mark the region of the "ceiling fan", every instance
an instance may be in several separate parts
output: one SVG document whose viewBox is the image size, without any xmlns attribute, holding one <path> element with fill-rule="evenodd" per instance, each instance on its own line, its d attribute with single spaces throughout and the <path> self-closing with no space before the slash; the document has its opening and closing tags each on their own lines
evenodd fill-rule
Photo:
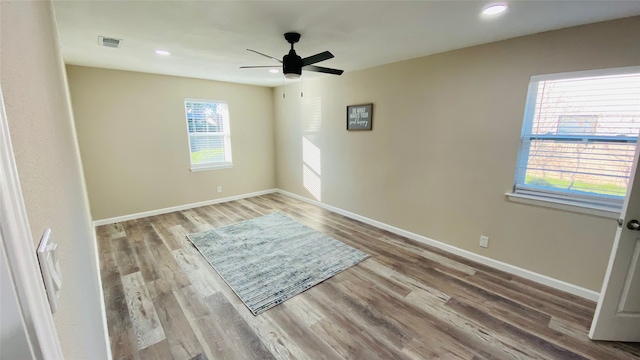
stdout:
<svg viewBox="0 0 640 360">
<path fill-rule="evenodd" d="M 259 52 L 254 50 L 248 49 L 247 50 L 269 58 L 282 64 L 282 70 L 286 78 L 292 79 L 296 79 L 300 77 L 302 73 L 302 70 L 312 71 L 337 75 L 340 75 L 344 72 L 341 70 L 323 67 L 312 65 L 314 64 L 335 57 L 328 50 L 321 53 L 304 58 L 297 55 L 294 49 L 294 44 L 300 40 L 301 34 L 294 32 L 289 32 L 284 34 L 285 39 L 291 44 L 291 48 L 288 54 L 284 56 L 282 60 Z M 275 66 L 242 66 L 239 68 L 272 68 Z"/>
</svg>

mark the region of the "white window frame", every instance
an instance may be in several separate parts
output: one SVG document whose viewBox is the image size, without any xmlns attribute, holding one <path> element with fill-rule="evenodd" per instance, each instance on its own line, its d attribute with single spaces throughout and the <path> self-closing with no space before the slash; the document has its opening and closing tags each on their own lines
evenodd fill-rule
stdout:
<svg viewBox="0 0 640 360">
<path fill-rule="evenodd" d="M 228 169 L 233 167 L 231 145 L 230 117 L 228 113 L 228 102 L 221 100 L 195 99 L 190 98 L 186 98 L 184 102 L 185 114 L 185 121 L 188 138 L 188 144 L 190 167 L 190 172 L 195 172 L 211 170 Z M 223 132 L 209 133 L 202 133 L 190 132 L 189 127 L 189 118 L 187 106 L 187 103 L 212 103 L 223 104 L 227 106 L 227 115 L 223 117 Z M 197 137 L 212 137 L 210 136 L 222 137 L 223 139 L 225 152 L 225 159 L 222 161 L 209 162 L 203 163 L 193 163 L 193 159 L 191 149 L 192 138 Z"/>
<path fill-rule="evenodd" d="M 562 138 L 563 134 L 550 136 L 546 135 L 531 135 L 526 131 L 527 127 L 531 127 L 537 101 L 537 84 L 541 81 L 569 79 L 600 76 L 630 74 L 640 72 L 640 66 L 626 67 L 581 71 L 531 76 L 529 84 L 524 114 L 517 167 L 514 182 L 513 191 L 505 194 L 511 201 L 530 204 L 609 218 L 618 218 L 624 198 L 619 198 L 604 196 L 584 196 L 577 194 L 573 194 L 569 191 L 532 191 L 525 188 L 518 187 L 518 183 L 523 183 L 524 173 L 519 173 L 517 169 L 523 166 L 523 162 L 528 162 L 528 155 L 523 154 L 524 151 L 528 154 L 525 143 L 525 137 L 540 139 L 545 137 Z M 617 142 L 638 143 L 638 138 L 625 137 L 624 139 L 619 138 L 613 139 Z M 588 141 L 599 137 L 606 141 L 603 136 L 595 136 L 587 134 L 583 136 Z"/>
</svg>

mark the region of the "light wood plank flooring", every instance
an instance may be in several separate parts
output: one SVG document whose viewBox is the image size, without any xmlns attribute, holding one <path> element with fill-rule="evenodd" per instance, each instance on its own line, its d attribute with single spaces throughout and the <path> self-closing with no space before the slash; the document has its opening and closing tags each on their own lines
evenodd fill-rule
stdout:
<svg viewBox="0 0 640 360">
<path fill-rule="evenodd" d="M 252 198 L 97 227 L 100 261 L 113 359 L 483 359 L 640 359 L 640 344 L 589 341 L 586 335 L 595 309 L 594 303 L 464 259 L 280 194 L 272 194 Z M 372 255 L 369 259 L 258 316 L 254 317 L 184 235 L 264 215 L 277 211 Z"/>
</svg>

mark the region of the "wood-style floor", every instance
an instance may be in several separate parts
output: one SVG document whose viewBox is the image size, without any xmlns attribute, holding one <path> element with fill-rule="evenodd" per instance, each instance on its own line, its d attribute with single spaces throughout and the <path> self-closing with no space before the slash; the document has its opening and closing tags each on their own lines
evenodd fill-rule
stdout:
<svg viewBox="0 0 640 360">
<path fill-rule="evenodd" d="M 640 359 L 640 344 L 593 342 L 586 337 L 595 307 L 594 303 L 464 259 L 280 194 L 272 194 L 252 198 L 97 227 L 101 270 L 113 359 L 462 359 Z M 233 292 L 187 239 L 185 235 L 264 215 L 278 210 L 294 219 L 370 254 L 370 258 L 258 316 L 253 316 Z"/>
</svg>

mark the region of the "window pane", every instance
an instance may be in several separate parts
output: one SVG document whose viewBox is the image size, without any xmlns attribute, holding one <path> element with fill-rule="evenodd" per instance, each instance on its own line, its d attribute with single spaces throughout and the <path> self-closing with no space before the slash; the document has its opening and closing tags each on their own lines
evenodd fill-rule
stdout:
<svg viewBox="0 0 640 360">
<path fill-rule="evenodd" d="M 222 133 L 225 131 L 224 126 L 224 117 L 228 114 L 227 103 L 207 102 L 186 102 L 188 129 L 189 133 L 196 132 Z"/>
<path fill-rule="evenodd" d="M 603 142 L 589 143 L 570 141 L 535 141 L 531 141 L 525 180 L 525 184 L 538 187 L 544 187 L 554 190 L 564 190 L 597 194 L 619 196 L 625 196 L 635 152 L 636 144 L 622 143 L 607 143 Z"/>
<path fill-rule="evenodd" d="M 225 162 L 225 152 L 224 135 L 218 136 L 190 136 L 191 154 L 191 160 L 192 164 L 198 164 L 218 162 Z"/>
<path fill-rule="evenodd" d="M 537 88 L 537 95 L 531 133 L 540 135 L 549 134 L 581 135 L 588 134 L 604 136 L 637 136 L 640 128 L 640 74 L 557 80 L 539 81 Z"/>
</svg>

